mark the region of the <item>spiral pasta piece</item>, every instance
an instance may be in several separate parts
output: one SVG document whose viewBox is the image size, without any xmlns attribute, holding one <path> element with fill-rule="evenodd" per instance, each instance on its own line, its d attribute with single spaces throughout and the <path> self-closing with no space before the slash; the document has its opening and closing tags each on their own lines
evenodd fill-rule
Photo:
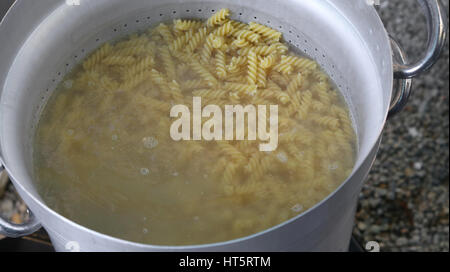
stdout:
<svg viewBox="0 0 450 272">
<path fill-rule="evenodd" d="M 239 39 L 243 40 L 244 39 L 250 42 L 254 43 L 258 43 L 260 40 L 260 35 L 251 31 L 244 29 L 241 30 L 235 33 L 235 36 Z"/>
<path fill-rule="evenodd" d="M 175 19 L 173 24 L 175 29 L 182 31 L 195 30 L 203 26 L 203 22 L 195 20 L 185 20 L 177 19 L 176 21 Z"/>
<path fill-rule="evenodd" d="M 173 42 L 174 38 L 172 33 L 167 25 L 163 23 L 162 23 L 156 28 L 159 33 L 163 38 L 167 44 L 169 44 Z"/>
<path fill-rule="evenodd" d="M 261 66 L 261 62 L 262 60 L 260 58 L 257 72 L 257 83 L 258 87 L 263 88 L 267 87 L 266 86 L 267 78 L 267 73 L 266 69 Z"/>
<path fill-rule="evenodd" d="M 276 60 L 276 54 L 271 54 L 263 58 L 260 65 L 264 68 L 266 69 L 270 68 L 275 64 Z"/>
<path fill-rule="evenodd" d="M 229 9 L 224 8 L 215 13 L 215 14 L 208 19 L 207 24 L 208 27 L 213 27 L 213 26 L 222 24 L 225 20 L 229 17 L 230 13 Z"/>
<path fill-rule="evenodd" d="M 160 56 L 162 60 L 165 71 L 169 80 L 174 80 L 176 76 L 176 71 L 175 64 L 169 51 L 169 49 L 166 45 L 166 47 L 161 47 L 160 50 Z"/>
<path fill-rule="evenodd" d="M 208 99 L 218 99 L 225 98 L 227 95 L 227 93 L 222 90 L 203 89 L 201 89 L 199 90 L 194 91 L 191 93 L 195 96 L 202 97 L 204 97 Z"/>
<path fill-rule="evenodd" d="M 223 79 L 226 78 L 227 74 L 226 63 L 226 57 L 224 52 L 220 50 L 219 49 L 216 53 L 216 73 L 219 79 Z"/>
<path fill-rule="evenodd" d="M 220 36 L 224 36 L 224 37 L 229 35 L 233 32 L 234 28 L 231 22 L 232 21 L 228 21 L 228 22 L 223 24 L 223 25 L 216 29 L 216 31 L 214 33 L 215 35 Z"/>
<path fill-rule="evenodd" d="M 145 70 L 147 70 L 151 68 L 155 63 L 155 61 L 153 57 L 151 56 L 147 56 L 137 63 L 130 67 L 125 71 L 124 80 L 125 80 Z"/>
<path fill-rule="evenodd" d="M 207 29 L 206 28 L 202 28 L 198 30 L 198 31 L 190 40 L 187 46 L 187 50 L 192 53 L 200 44 L 205 38 L 207 33 Z"/>
<path fill-rule="evenodd" d="M 303 78 L 301 74 L 299 72 L 294 78 L 288 85 L 286 89 L 287 93 L 291 96 L 295 96 L 295 95 L 301 86 L 303 81 Z"/>
<path fill-rule="evenodd" d="M 128 56 L 117 56 L 113 55 L 115 56 L 110 56 L 104 59 L 103 62 L 104 64 L 114 66 L 112 65 L 125 66 L 130 65 L 134 63 L 135 63 L 136 59 L 134 57 Z"/>
<path fill-rule="evenodd" d="M 206 81 L 210 86 L 217 85 L 217 79 L 202 65 L 198 62 L 196 61 L 194 61 L 190 64 L 194 71 Z"/>
<path fill-rule="evenodd" d="M 189 42 L 193 35 L 193 29 L 189 29 L 189 31 L 185 32 L 185 34 L 179 37 L 171 43 L 170 42 L 169 48 L 172 52 L 180 50 L 185 44 Z"/>
<path fill-rule="evenodd" d="M 210 34 L 209 34 L 204 45 L 203 49 L 201 53 L 201 59 L 203 63 L 209 63 L 209 61 L 211 57 L 213 49 L 213 42 L 216 36 L 212 33 Z"/>
<path fill-rule="evenodd" d="M 281 33 L 273 29 L 268 27 L 254 22 L 250 22 L 249 25 L 249 29 L 264 36 L 264 37 L 274 41 L 279 41 L 282 35 Z"/>
<path fill-rule="evenodd" d="M 107 43 L 95 52 L 87 59 L 83 62 L 83 68 L 86 70 L 88 70 L 92 68 L 96 65 L 100 63 L 112 50 L 111 44 Z"/>
<path fill-rule="evenodd" d="M 246 94 L 250 96 L 252 96 L 256 95 L 257 91 L 257 85 L 246 84 L 236 83 L 225 83 L 224 85 L 224 89 L 227 90 L 235 92 L 238 96 L 239 98 L 239 95 Z"/>
<path fill-rule="evenodd" d="M 247 78 L 249 84 L 254 85 L 255 85 L 257 81 L 258 65 L 258 61 L 256 53 L 254 50 L 250 50 L 247 56 L 248 63 L 247 66 L 248 71 Z"/>
</svg>

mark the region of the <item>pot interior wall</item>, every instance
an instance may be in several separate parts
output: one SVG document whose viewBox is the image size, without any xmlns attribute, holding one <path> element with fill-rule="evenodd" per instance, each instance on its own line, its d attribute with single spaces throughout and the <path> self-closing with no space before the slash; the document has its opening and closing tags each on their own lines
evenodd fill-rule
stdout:
<svg viewBox="0 0 450 272">
<path fill-rule="evenodd" d="M 1 78 L 0 83 L 3 87 L 1 98 L 1 147 L 3 159 L 14 178 L 28 191 L 38 198 L 32 180 L 32 142 L 35 129 L 41 112 L 56 86 L 70 69 L 93 50 L 103 43 L 139 30 L 144 30 L 161 22 L 170 21 L 176 18 L 207 18 L 220 8 L 227 7 L 232 11 L 232 18 L 246 22 L 255 21 L 272 27 L 282 32 L 286 42 L 317 61 L 333 79 L 348 102 L 357 128 L 359 143 L 358 165 L 362 162 L 376 141 L 383 126 L 389 101 L 392 82 L 392 72 L 391 53 L 386 33 L 374 9 L 363 1 L 342 0 L 330 1 L 302 1 L 296 0 L 274 1 L 242 1 L 238 0 L 220 1 L 194 1 L 100 0 L 92 1 L 80 0 L 77 6 L 66 5 L 66 1 L 47 0 L 31 7 L 39 16 L 30 15 L 27 20 L 35 20 L 35 28 L 31 33 L 24 36 L 23 45 L 19 48 L 6 79 Z M 12 13 L 21 14 L 20 9 L 33 4 L 21 2 Z"/>
</svg>

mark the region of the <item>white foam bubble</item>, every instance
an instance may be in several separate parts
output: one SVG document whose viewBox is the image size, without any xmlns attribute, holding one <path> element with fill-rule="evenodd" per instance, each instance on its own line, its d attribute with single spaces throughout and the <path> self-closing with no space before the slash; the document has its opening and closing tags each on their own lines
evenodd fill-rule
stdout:
<svg viewBox="0 0 450 272">
<path fill-rule="evenodd" d="M 285 152 L 280 152 L 276 155 L 278 159 L 278 160 L 282 162 L 282 163 L 286 163 L 288 160 L 288 158 Z"/>
<path fill-rule="evenodd" d="M 297 212 L 297 213 L 302 211 L 303 210 L 303 206 L 301 204 L 297 204 L 292 207 L 291 208 L 292 211 Z"/>
<path fill-rule="evenodd" d="M 73 84 L 73 81 L 71 80 L 65 80 L 63 84 L 66 89 L 68 89 L 72 88 Z"/>
<path fill-rule="evenodd" d="M 157 139 L 153 137 L 149 136 L 151 137 L 146 137 L 142 139 L 142 141 L 143 143 L 146 148 L 151 149 L 155 148 L 158 144 L 159 143 Z"/>
<path fill-rule="evenodd" d="M 148 168 L 141 168 L 140 171 L 141 174 L 145 176 L 149 174 L 150 172 Z"/>
<path fill-rule="evenodd" d="M 328 169 L 333 171 L 338 169 L 339 167 L 338 163 L 333 163 L 328 165 Z"/>
</svg>

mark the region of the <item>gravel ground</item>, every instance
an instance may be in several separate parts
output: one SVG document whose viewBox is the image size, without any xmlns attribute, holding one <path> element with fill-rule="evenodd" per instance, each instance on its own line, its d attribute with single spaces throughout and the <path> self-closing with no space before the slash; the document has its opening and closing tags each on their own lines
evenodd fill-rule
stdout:
<svg viewBox="0 0 450 272">
<path fill-rule="evenodd" d="M 449 245 L 449 44 L 447 40 L 446 48 L 440 61 L 427 73 L 414 80 L 414 91 L 408 105 L 404 111 L 387 122 L 379 155 L 361 194 L 356 219 L 354 235 L 361 244 L 371 241 L 379 242 L 381 251 L 449 251 Z M 391 0 L 380 0 L 381 4 L 378 10 L 388 30 L 404 47 L 411 59 L 419 58 L 425 47 L 426 37 L 425 21 L 415 1 Z M 17 195 L 11 183 L 2 197 L 0 195 L 0 214 L 17 223 L 22 222 L 26 216 L 26 207 Z M 443 0 L 444 3 L 448 11 L 448 0 Z"/>
<path fill-rule="evenodd" d="M 447 40 L 445 51 L 439 61 L 430 71 L 414 80 L 412 96 L 405 110 L 388 121 L 384 133 L 381 147 L 377 159 L 361 194 L 356 218 L 355 237 L 363 244 L 371 240 L 379 242 L 381 251 L 449 251 L 449 44 Z M 419 59 L 426 45 L 426 21 L 420 12 L 420 6 L 414 1 L 392 0 L 381 0 L 378 10 L 388 30 L 403 46 L 411 60 Z M 448 11 L 448 0 L 443 1 Z"/>
</svg>

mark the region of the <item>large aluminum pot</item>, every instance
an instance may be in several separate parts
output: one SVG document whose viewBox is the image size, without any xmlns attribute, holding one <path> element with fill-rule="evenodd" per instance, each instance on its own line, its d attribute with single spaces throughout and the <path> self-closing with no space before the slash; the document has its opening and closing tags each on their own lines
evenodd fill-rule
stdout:
<svg viewBox="0 0 450 272">
<path fill-rule="evenodd" d="M 412 77 L 427 69 L 436 61 L 444 43 L 448 21 L 438 0 L 418 0 L 422 6 L 428 21 L 429 36 L 428 47 L 422 59 L 414 63 L 408 63 L 400 47 L 389 37 L 373 5 L 379 1 L 361 0 L 288 0 L 278 1 L 256 0 L 249 1 L 233 0 L 182 1 L 177 0 L 38 0 L 17 0 L 0 25 L 0 91 L 1 95 L 0 116 L 0 159 L 11 178 L 17 190 L 34 215 L 28 223 L 18 226 L 0 219 L 0 233 L 15 237 L 33 232 L 42 225 L 48 232 L 56 250 L 79 249 L 83 251 L 346 251 L 351 235 L 358 194 L 376 156 L 381 133 L 388 115 L 399 111 L 404 105 L 409 95 Z M 272 228 L 247 237 L 221 243 L 193 246 L 170 247 L 140 244 L 114 238 L 83 227 L 60 215 L 48 207 L 37 193 L 32 179 L 32 141 L 35 127 L 42 109 L 55 87 L 65 74 L 82 58 L 101 43 L 128 32 L 146 28 L 159 22 L 181 17 L 208 18 L 213 11 L 227 6 L 233 13 L 234 19 L 245 21 L 257 21 L 283 31 L 285 40 L 317 60 L 337 84 L 350 105 L 358 135 L 358 157 L 353 173 L 335 192 L 306 212 L 286 222 Z M 399 81 L 394 91 L 394 80 Z"/>
</svg>

